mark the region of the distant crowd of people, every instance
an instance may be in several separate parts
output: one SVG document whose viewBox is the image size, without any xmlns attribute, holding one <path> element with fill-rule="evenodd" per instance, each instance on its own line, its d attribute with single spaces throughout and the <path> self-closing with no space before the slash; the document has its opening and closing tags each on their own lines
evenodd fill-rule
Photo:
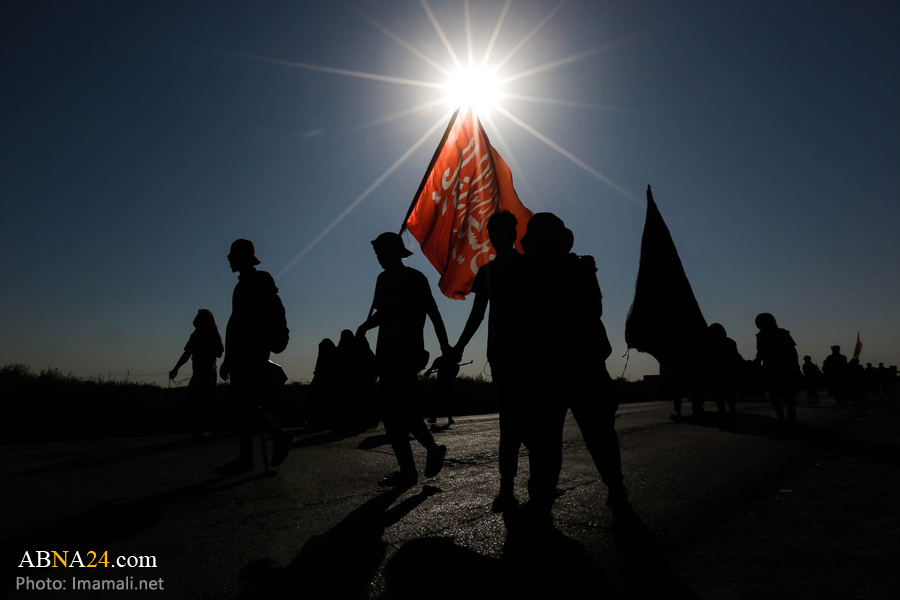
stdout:
<svg viewBox="0 0 900 600">
<path fill-rule="evenodd" d="M 424 321 L 430 320 L 442 351 L 429 372 L 437 371 L 441 393 L 450 394 L 465 349 L 487 315 L 487 356 L 499 404 L 499 488 L 491 509 L 501 513 L 519 505 L 515 492 L 520 447 L 529 449 L 529 507 L 538 515 L 549 516 L 562 466 L 562 433 L 566 414 L 570 409 L 608 493 L 606 503 L 612 510 L 631 510 L 622 472 L 615 416 L 619 400 L 605 364 L 612 350 L 602 319 L 602 297 L 593 257 L 573 254 L 574 234 L 552 213 L 536 213 L 529 221 L 517 252 L 517 219 L 508 212 L 498 212 L 487 221 L 488 234 L 495 256 L 476 273 L 471 312 L 457 343 L 452 346 L 426 276 L 402 262 L 411 254 L 398 234 L 385 232 L 371 242 L 381 268 L 367 318 L 355 331 L 343 330 L 337 345 L 328 338 L 320 343 L 312 391 L 324 406 L 331 397 L 342 399 L 342 425 L 360 431 L 382 420 L 399 468 L 379 481 L 379 485 L 404 488 L 417 484 L 419 476 L 408 434 L 426 450 L 425 478 L 435 477 L 443 467 L 448 449 L 437 442 L 425 423 L 417 391 L 419 375 L 428 365 L 430 357 L 424 346 Z M 285 349 L 289 336 L 285 313 L 272 275 L 255 267 L 260 263 L 251 241 L 239 238 L 232 244 L 227 261 L 238 275 L 224 345 L 211 311 L 201 309 L 194 320 L 194 330 L 170 377 L 191 358 L 194 372 L 190 382 L 194 436 L 201 439 L 200 407 L 207 405 L 216 384 L 216 360 L 224 355 L 218 374 L 230 383 L 240 440 L 238 457 L 216 469 L 219 474 L 235 474 L 254 470 L 253 435 L 267 431 L 272 441 L 271 461 L 263 444 L 263 461 L 274 466 L 286 460 L 293 436 L 277 425 L 265 410 L 266 397 L 287 378 L 269 357 Z M 714 401 L 720 413 L 733 416 L 750 380 L 769 395 L 778 419 L 795 423 L 797 390 L 805 386 L 809 402 L 818 402 L 818 390 L 823 382 L 839 404 L 864 401 L 868 394 L 894 394 L 897 374 L 883 366 L 862 368 L 855 358 L 848 362 L 835 345 L 820 371 L 807 355 L 801 370 L 794 340 L 768 312 L 757 315 L 757 355 L 754 361 L 745 361 L 721 324 L 709 325 L 706 344 L 710 361 L 707 377 L 689 390 L 694 414 L 702 413 L 705 400 Z M 681 394 L 675 387 L 680 378 L 670 377 L 676 420 L 681 416 Z M 365 332 L 378 329 L 374 353 Z"/>
<path fill-rule="evenodd" d="M 796 422 L 795 402 L 801 390 L 805 390 L 807 401 L 812 405 L 820 402 L 820 390 L 826 388 L 837 404 L 846 406 L 852 403 L 862 405 L 868 400 L 878 396 L 895 397 L 898 382 L 896 368 L 887 368 L 881 362 L 877 368 L 868 363 L 864 369 L 856 356 L 849 360 L 840 353 L 840 346 L 831 346 L 832 353 L 825 358 L 821 369 L 807 354 L 800 365 L 793 338 L 787 330 L 778 327 L 774 317 L 767 312 L 756 316 L 757 336 L 757 354 L 754 360 L 744 360 L 738 351 L 736 343 L 728 337 L 723 326 L 717 323 L 709 325 L 706 346 L 709 352 L 709 371 L 703 382 L 692 382 L 689 390 L 680 389 L 670 378 L 664 378 L 675 405 L 674 420 L 681 420 L 682 395 L 686 392 L 690 395 L 693 415 L 705 415 L 704 404 L 706 400 L 715 401 L 719 414 L 735 417 L 737 400 L 754 394 L 760 398 L 767 394 L 779 419 L 792 423 Z"/>
</svg>

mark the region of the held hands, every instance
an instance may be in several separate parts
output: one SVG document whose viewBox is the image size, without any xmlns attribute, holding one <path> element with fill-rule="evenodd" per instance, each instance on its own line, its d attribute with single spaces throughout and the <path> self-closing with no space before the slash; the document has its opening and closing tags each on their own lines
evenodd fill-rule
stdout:
<svg viewBox="0 0 900 600">
<path fill-rule="evenodd" d="M 223 361 L 220 367 L 219 374 L 220 378 L 227 381 L 229 378 L 229 371 L 227 363 Z"/>
<path fill-rule="evenodd" d="M 462 359 L 463 354 L 465 347 L 454 346 L 452 347 L 446 347 L 442 348 L 442 355 L 449 358 L 449 360 L 456 364 L 460 363 Z"/>
</svg>

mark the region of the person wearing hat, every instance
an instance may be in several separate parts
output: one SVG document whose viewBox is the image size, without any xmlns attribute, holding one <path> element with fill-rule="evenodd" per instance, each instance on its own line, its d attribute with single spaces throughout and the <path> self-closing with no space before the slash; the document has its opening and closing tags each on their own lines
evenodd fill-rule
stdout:
<svg viewBox="0 0 900 600">
<path fill-rule="evenodd" d="M 253 243 L 245 239 L 239 239 L 232 243 L 228 258 L 232 272 L 238 273 L 238 282 L 233 291 L 232 312 L 226 327 L 225 354 L 220 370 L 221 379 L 229 381 L 236 400 L 235 405 L 238 412 L 240 446 L 239 457 L 215 470 L 223 475 L 250 471 L 254 468 L 252 442 L 253 434 L 263 428 L 268 431 L 273 441 L 272 465 L 277 466 L 283 462 L 290 448 L 292 436 L 276 424 L 260 405 L 262 397 L 266 395 L 266 376 L 269 364 L 270 350 L 281 351 L 286 343 L 287 329 L 283 309 L 274 280 L 268 272 L 256 270 L 256 266 L 261 262 L 256 255 Z M 284 340 L 273 342 L 273 332 L 283 332 Z"/>
<path fill-rule="evenodd" d="M 841 405 L 847 405 L 845 378 L 846 379 L 848 361 L 846 357 L 840 353 L 840 346 L 835 345 L 830 347 L 833 352 L 823 362 L 822 368 L 829 394 L 833 396 L 836 402 Z"/>
<path fill-rule="evenodd" d="M 537 213 L 530 219 L 521 242 L 524 251 L 527 289 L 540 290 L 522 299 L 528 313 L 524 326 L 528 328 L 528 338 L 523 344 L 522 356 L 528 357 L 525 367 L 530 376 L 528 393 L 523 399 L 529 413 L 526 438 L 529 444 L 530 477 L 529 482 L 530 503 L 538 518 L 549 517 L 562 464 L 562 435 L 567 409 L 571 411 L 602 480 L 607 487 L 606 505 L 614 511 L 631 511 L 621 467 L 621 452 L 615 425 L 618 396 L 605 364 L 612 350 L 602 319 L 602 295 L 596 274 L 597 268 L 593 257 L 571 254 L 575 236 L 554 213 Z"/>
<path fill-rule="evenodd" d="M 384 270 L 378 276 L 372 305 L 367 320 L 357 329 L 356 337 L 364 336 L 369 329 L 379 328 L 375 353 L 379 377 L 379 387 L 385 428 L 401 470 L 383 478 L 379 485 L 395 487 L 410 487 L 418 482 L 418 473 L 408 438 L 410 432 L 427 451 L 426 477 L 433 477 L 441 470 L 446 450 L 444 445 L 437 445 L 415 405 L 415 396 L 418 372 L 427 366 L 429 356 L 424 346 L 424 327 L 426 315 L 431 320 L 443 354 L 451 353 L 446 330 L 426 277 L 422 273 L 403 264 L 403 259 L 413 254 L 404 246 L 399 234 L 384 232 L 371 242 L 378 261 Z"/>
</svg>

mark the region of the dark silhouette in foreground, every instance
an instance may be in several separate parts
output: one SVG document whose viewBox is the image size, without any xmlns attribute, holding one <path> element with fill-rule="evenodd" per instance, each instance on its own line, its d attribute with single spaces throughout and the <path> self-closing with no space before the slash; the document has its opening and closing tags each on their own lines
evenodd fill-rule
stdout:
<svg viewBox="0 0 900 600">
<path fill-rule="evenodd" d="M 217 381 L 217 359 L 221 357 L 224 351 L 222 340 L 213 315 L 208 309 L 199 309 L 193 321 L 194 330 L 184 348 L 183 353 L 169 375 L 170 380 L 175 379 L 180 368 L 190 359 L 192 363 L 192 376 L 189 383 L 190 405 L 188 409 L 194 440 L 200 442 L 203 438 L 202 424 L 205 416 L 211 409 Z"/>
<path fill-rule="evenodd" d="M 403 259 L 411 255 L 398 234 L 385 232 L 372 241 L 373 248 L 383 271 L 378 277 L 372 305 L 368 318 L 357 330 L 356 337 L 362 338 L 369 329 L 379 328 L 375 354 L 379 378 L 379 392 L 385 430 L 390 439 L 400 470 L 383 478 L 380 484 L 386 486 L 409 487 L 417 483 L 418 473 L 408 437 L 409 433 L 429 452 L 424 475 L 429 478 L 435 476 L 442 468 L 446 447 L 437 445 L 415 406 L 417 382 L 417 374 L 427 366 L 429 356 L 424 347 L 424 326 L 426 315 L 432 322 L 443 354 L 448 354 L 450 350 L 444 325 L 427 280 L 421 272 L 403 265 Z"/>
<path fill-rule="evenodd" d="M 278 290 L 271 275 L 255 268 L 261 261 L 256 257 L 254 246 L 249 240 L 239 239 L 232 244 L 228 259 L 232 271 L 239 273 L 239 280 L 233 292 L 231 316 L 226 327 L 225 356 L 219 372 L 223 380 L 230 380 L 232 397 L 237 420 L 240 443 L 239 457 L 217 468 L 216 473 L 235 474 L 252 470 L 254 466 L 252 444 L 254 434 L 266 431 L 272 437 L 273 451 L 270 465 L 277 466 L 283 462 L 290 448 L 292 436 L 278 426 L 262 407 L 274 384 L 284 384 L 284 375 L 280 368 L 269 360 L 270 352 L 280 353 L 287 346 L 288 336 L 284 308 L 278 296 Z"/>
<path fill-rule="evenodd" d="M 500 430 L 499 453 L 500 489 L 493 502 L 492 511 L 501 512 L 519 504 L 513 491 L 518 468 L 519 451 L 524 437 L 526 412 L 521 395 L 525 388 L 528 374 L 525 370 L 520 341 L 522 324 L 521 303 L 523 258 L 514 247 L 517 236 L 517 219 L 511 213 L 501 212 L 493 215 L 487 225 L 491 244 L 496 254 L 493 259 L 478 270 L 472 289 L 475 296 L 467 322 L 454 349 L 455 356 L 461 359 L 463 352 L 482 322 L 489 304 L 490 312 L 488 320 L 487 357 L 491 367 L 492 382 L 499 401 L 499 426 Z"/>
<path fill-rule="evenodd" d="M 596 467 L 608 491 L 606 505 L 615 510 L 630 509 L 623 480 L 619 442 L 615 427 L 615 418 L 618 402 L 613 382 L 605 367 L 611 348 L 602 319 L 602 295 L 596 276 L 597 269 L 593 258 L 570 253 L 574 240 L 572 233 L 556 215 L 538 212 L 529 222 L 522 244 L 525 254 L 525 282 L 541 291 L 521 300 L 528 305 L 528 337 L 522 345 L 525 365 L 531 375 L 528 391 L 524 397 L 528 420 L 525 442 L 529 449 L 530 470 L 529 493 L 532 510 L 549 518 L 562 463 L 562 432 L 567 411 L 571 409 Z"/>
</svg>

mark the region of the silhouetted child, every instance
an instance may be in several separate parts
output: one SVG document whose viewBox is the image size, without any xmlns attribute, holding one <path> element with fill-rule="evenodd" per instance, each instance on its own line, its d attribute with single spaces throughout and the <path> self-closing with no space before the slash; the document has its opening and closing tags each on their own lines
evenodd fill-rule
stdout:
<svg viewBox="0 0 900 600">
<path fill-rule="evenodd" d="M 189 383 L 190 403 L 189 411 L 194 441 L 203 440 L 202 426 L 204 414 L 210 409 L 214 397 L 217 380 L 217 359 L 221 357 L 224 351 L 222 340 L 213 315 L 208 309 L 199 309 L 193 321 L 194 330 L 184 348 L 183 353 L 169 375 L 169 379 L 175 379 L 180 368 L 190 359 L 192 360 L 192 376 Z"/>
<path fill-rule="evenodd" d="M 428 281 L 422 273 L 403 264 L 403 259 L 411 255 L 398 234 L 385 232 L 371 242 L 377 258 L 384 271 L 378 276 L 373 302 L 368 318 L 357 330 L 356 337 L 363 337 L 368 329 L 379 328 L 375 352 L 379 376 L 379 384 L 385 430 L 391 442 L 400 470 L 381 479 L 380 486 L 409 487 L 417 483 L 418 473 L 408 438 L 410 432 L 428 452 L 425 477 L 433 477 L 441 470 L 446 452 L 446 446 L 436 444 L 415 405 L 418 372 L 427 366 L 428 354 L 424 347 L 424 324 L 426 317 L 431 319 L 443 353 L 451 352 L 443 322 L 432 294 Z"/>
</svg>

